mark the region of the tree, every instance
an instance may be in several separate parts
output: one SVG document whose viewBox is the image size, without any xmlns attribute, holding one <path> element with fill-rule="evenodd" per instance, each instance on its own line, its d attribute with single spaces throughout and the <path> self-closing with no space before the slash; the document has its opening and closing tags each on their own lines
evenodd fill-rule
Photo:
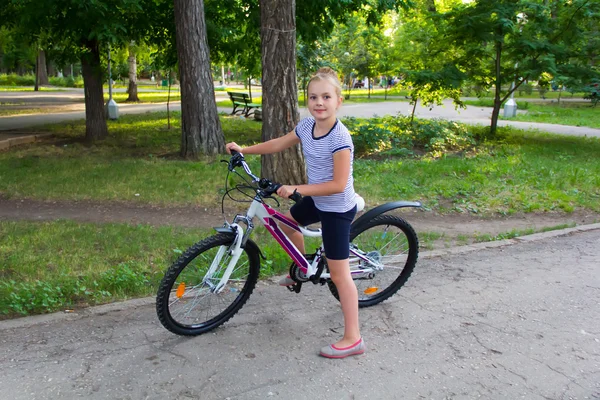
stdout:
<svg viewBox="0 0 600 400">
<path fill-rule="evenodd" d="M 37 83 L 40 85 L 48 85 L 49 81 L 48 77 L 48 73 L 46 59 L 46 54 L 44 50 L 39 50 L 37 58 L 37 66 L 36 70 L 37 78 Z"/>
<path fill-rule="evenodd" d="M 478 0 L 473 3 L 460 5 L 441 16 L 450 23 L 446 33 L 447 45 L 460 49 L 460 56 L 456 57 L 456 62 L 472 81 L 483 87 L 494 87 L 494 103 L 490 131 L 491 135 L 495 135 L 501 106 L 506 99 L 526 81 L 539 79 L 544 74 L 564 77 L 575 60 L 582 60 L 573 50 L 580 46 L 587 47 L 582 42 L 582 32 L 597 29 L 600 7 L 597 1 L 589 0 L 576 0 L 567 2 L 540 0 Z M 591 75 L 598 69 L 588 62 L 583 66 Z M 516 83 L 508 88 L 511 82 Z"/>
<path fill-rule="evenodd" d="M 298 102 L 296 76 L 296 33 L 295 0 L 261 0 L 260 4 L 261 14 L 261 41 L 263 100 L 263 113 L 262 140 L 266 141 L 280 136 L 291 131 L 299 121 Z M 278 182 L 289 184 L 301 184 L 306 182 L 306 176 L 303 157 L 299 144 L 278 154 L 266 155 L 262 157 L 262 174 Z"/>
<path fill-rule="evenodd" d="M 464 106 L 460 99 L 461 91 L 461 86 L 465 77 L 454 65 L 454 49 L 445 42 L 444 20 L 438 17 L 436 5 L 432 0 L 425 0 L 418 3 L 418 6 L 401 14 L 401 23 L 395 33 L 395 43 L 393 56 L 397 71 L 402 77 L 402 85 L 410 89 L 409 95 L 413 106 L 411 121 L 414 116 L 419 99 L 424 106 L 441 105 L 444 99 L 451 98 L 457 106 Z"/>
<path fill-rule="evenodd" d="M 129 54 L 128 59 L 128 87 L 127 94 L 128 92 L 128 97 L 126 101 L 131 102 L 139 102 L 139 99 L 137 89 L 137 64 L 135 42 L 131 42 L 128 46 L 128 50 Z"/>
<path fill-rule="evenodd" d="M 299 43 L 297 53 L 297 70 L 299 73 L 299 78 L 301 83 L 301 87 L 304 95 L 304 106 L 306 106 L 307 98 L 307 93 L 306 93 L 308 81 L 314 72 L 328 64 L 324 59 L 324 53 L 322 47 L 317 45 L 316 43 L 311 44 Z"/>
<path fill-rule="evenodd" d="M 34 41 L 41 36 L 60 43 L 63 50 L 70 55 L 77 55 L 81 60 L 84 83 L 86 111 L 86 141 L 90 143 L 105 138 L 108 134 L 104 108 L 103 90 L 104 66 L 101 62 L 101 55 L 105 54 L 108 44 L 118 45 L 147 36 L 153 27 L 152 13 L 148 13 L 155 5 L 154 0 L 96 0 L 92 5 L 88 2 L 74 2 L 70 0 L 13 0 L 5 10 L 0 12 L 0 16 L 27 33 Z"/>
<path fill-rule="evenodd" d="M 217 112 L 212 76 L 210 68 L 210 59 L 206 31 L 203 0 L 175 0 L 175 12 L 177 48 L 179 63 L 181 97 L 182 127 L 181 156 L 188 158 L 198 158 L 200 153 L 209 154 L 216 154 L 224 151 L 224 138 Z"/>
</svg>

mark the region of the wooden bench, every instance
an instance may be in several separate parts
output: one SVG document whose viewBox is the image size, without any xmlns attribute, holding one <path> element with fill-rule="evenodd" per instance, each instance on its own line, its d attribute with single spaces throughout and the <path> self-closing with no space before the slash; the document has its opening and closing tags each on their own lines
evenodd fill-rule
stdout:
<svg viewBox="0 0 600 400">
<path fill-rule="evenodd" d="M 260 109 L 262 104 L 253 103 L 251 98 L 248 94 L 244 93 L 236 92 L 227 92 L 233 104 L 233 110 L 231 114 L 232 116 L 238 113 L 247 117 L 252 114 L 254 109 Z"/>
</svg>

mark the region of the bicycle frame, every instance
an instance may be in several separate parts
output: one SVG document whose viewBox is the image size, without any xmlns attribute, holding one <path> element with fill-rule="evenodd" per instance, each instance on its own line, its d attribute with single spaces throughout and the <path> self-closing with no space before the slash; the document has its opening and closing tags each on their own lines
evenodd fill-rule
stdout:
<svg viewBox="0 0 600 400">
<path fill-rule="evenodd" d="M 212 290 L 218 293 L 222 291 L 242 253 L 242 249 L 254 228 L 253 220 L 257 216 L 261 222 L 272 236 L 297 265 L 302 273 L 309 279 L 314 277 L 318 272 L 318 267 L 323 251 L 322 245 L 317 249 L 314 259 L 310 263 L 279 227 L 276 220 L 307 237 L 322 237 L 321 229 L 310 229 L 302 227 L 265 203 L 260 195 L 256 194 L 245 216 L 237 215 L 231 224 L 226 223 L 225 227 L 215 229 L 219 232 L 232 232 L 236 234 L 236 238 L 228 253 L 232 256 L 225 271 L 218 284 L 213 286 Z M 371 276 L 375 270 L 383 270 L 383 265 L 369 258 L 367 254 L 349 244 L 350 248 L 350 272 L 353 279 L 358 279 L 364 276 Z M 213 261 L 208 272 L 205 276 L 204 283 L 209 284 L 207 280 L 214 272 L 221 259 L 227 252 L 221 249 Z M 246 173 L 252 178 L 255 183 L 260 179 L 252 173 L 246 162 L 242 161 L 242 166 Z M 324 282 L 332 276 L 323 270 L 313 283 Z M 244 222 L 247 228 L 246 233 L 239 222 Z M 358 262 L 358 269 L 353 269 L 352 264 Z"/>
<path fill-rule="evenodd" d="M 281 213 L 262 202 L 260 196 L 256 195 L 245 216 L 237 215 L 228 228 L 236 232 L 236 239 L 230 250 L 232 257 L 220 281 L 213 290 L 221 292 L 229 278 L 242 252 L 242 248 L 254 228 L 253 219 L 257 216 L 267 230 L 296 264 L 307 278 L 317 275 L 319 262 L 322 256 L 323 248 L 319 247 L 313 260 L 309 262 L 279 227 L 276 220 L 308 237 L 322 237 L 321 229 L 310 229 L 300 226 Z M 380 265 L 367 257 L 361 250 L 350 247 L 351 256 L 350 263 L 364 261 L 356 270 L 351 269 L 351 276 L 355 279 L 372 274 L 374 270 L 382 269 Z M 331 277 L 328 272 L 323 271 L 317 278 L 325 280 Z M 247 227 L 246 233 L 238 222 L 244 222 Z M 215 260 L 213 264 L 217 265 L 220 260 Z"/>
</svg>

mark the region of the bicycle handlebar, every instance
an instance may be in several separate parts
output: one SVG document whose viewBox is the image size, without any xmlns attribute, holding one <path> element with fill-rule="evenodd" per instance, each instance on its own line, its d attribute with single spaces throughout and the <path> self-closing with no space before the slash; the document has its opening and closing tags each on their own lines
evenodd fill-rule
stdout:
<svg viewBox="0 0 600 400">
<path fill-rule="evenodd" d="M 236 167 L 241 166 L 244 170 L 253 180 L 253 182 L 257 182 L 259 187 L 261 190 L 264 197 L 268 197 L 276 193 L 279 188 L 284 185 L 279 183 L 273 182 L 265 178 L 259 178 L 253 174 L 250 168 L 246 162 L 242 153 L 235 150 L 230 150 L 231 154 L 230 160 L 228 164 L 228 168 L 231 172 Z M 302 200 L 302 195 L 296 190 L 294 190 L 293 194 L 289 196 L 290 199 L 297 203 Z"/>
</svg>

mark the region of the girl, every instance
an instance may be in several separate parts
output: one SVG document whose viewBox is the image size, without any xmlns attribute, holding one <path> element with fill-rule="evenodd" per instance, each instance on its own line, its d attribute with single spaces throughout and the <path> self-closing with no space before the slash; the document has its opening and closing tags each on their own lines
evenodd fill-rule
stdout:
<svg viewBox="0 0 600 400">
<path fill-rule="evenodd" d="M 334 344 L 322 348 L 319 355 L 330 358 L 340 358 L 365 353 L 365 344 L 360 334 L 358 316 L 358 296 L 356 287 L 350 275 L 349 262 L 349 244 L 350 225 L 356 213 L 356 204 L 352 173 L 354 148 L 349 131 L 336 117 L 336 112 L 342 103 L 341 86 L 336 73 L 331 68 L 321 68 L 310 80 L 308 86 L 308 108 L 312 116 L 301 120 L 294 130 L 284 136 L 242 149 L 234 142 L 226 144 L 227 151 L 235 150 L 247 154 L 270 154 L 282 151 L 301 142 L 305 158 L 309 185 L 283 185 L 276 194 L 286 199 L 296 190 L 305 197 L 300 203 L 294 205 L 286 215 L 303 227 L 321 221 L 324 249 L 332 279 L 338 290 L 345 326 L 343 338 Z M 305 253 L 303 234 L 282 225 L 283 230 L 300 252 Z M 279 283 L 285 286 L 296 284 L 288 276 Z"/>
</svg>

